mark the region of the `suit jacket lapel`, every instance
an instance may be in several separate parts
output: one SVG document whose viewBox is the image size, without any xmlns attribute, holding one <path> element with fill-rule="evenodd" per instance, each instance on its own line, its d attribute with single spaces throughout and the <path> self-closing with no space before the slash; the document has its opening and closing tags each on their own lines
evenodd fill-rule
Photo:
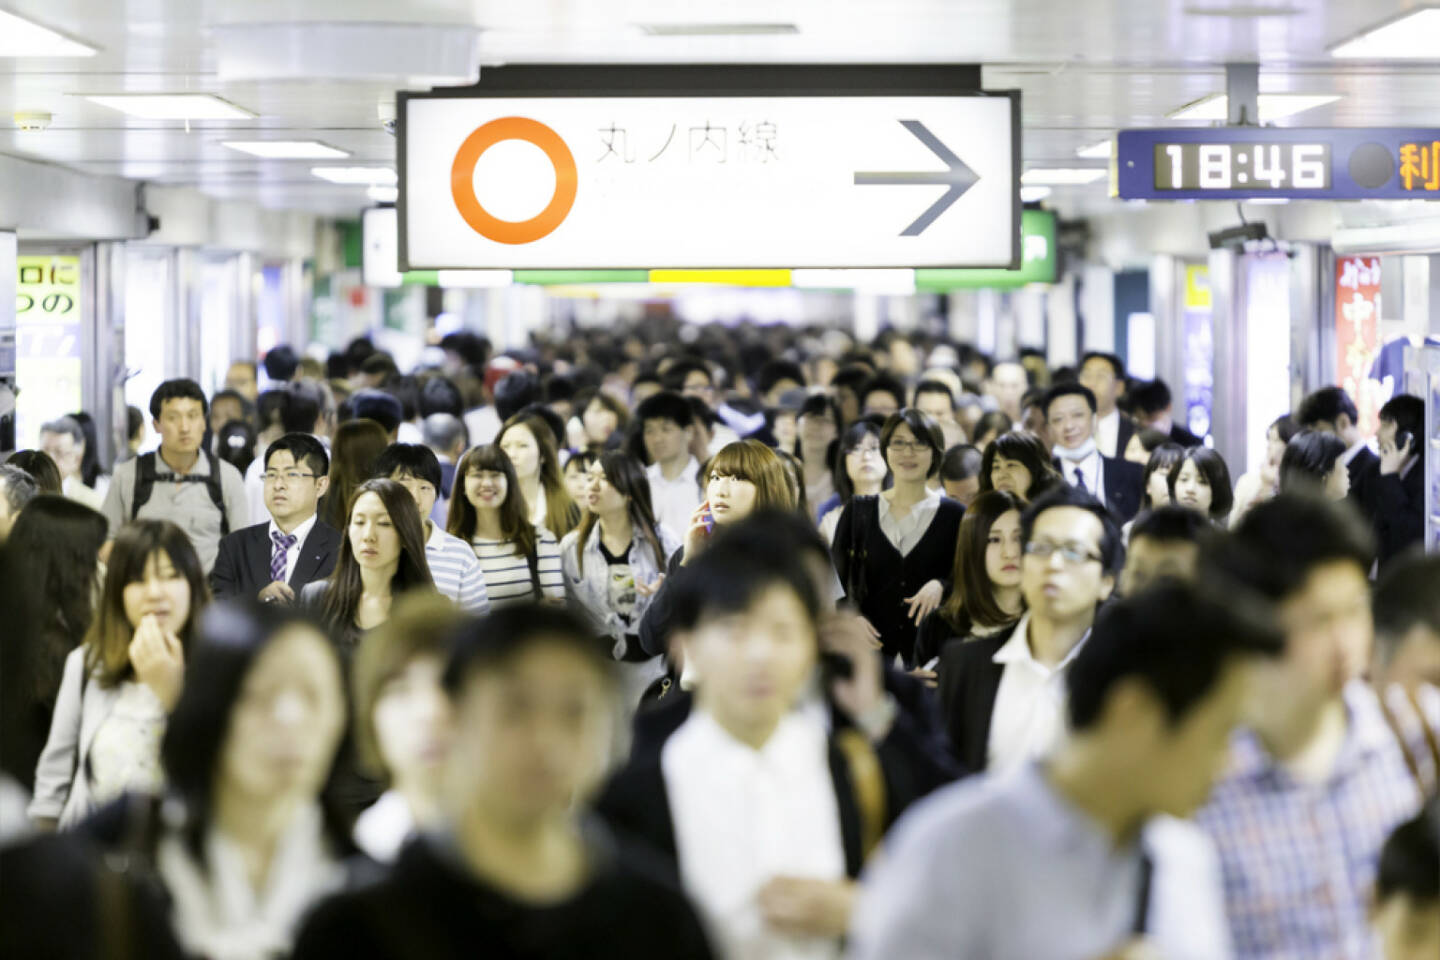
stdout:
<svg viewBox="0 0 1440 960">
<path fill-rule="evenodd" d="M 269 522 L 255 526 L 253 537 L 249 538 L 246 560 L 249 571 L 255 579 L 255 591 L 263 590 L 271 582 L 270 573 L 271 547 L 269 536 Z"/>
<path fill-rule="evenodd" d="M 327 529 L 318 520 L 302 545 L 289 581 L 292 588 L 296 589 L 312 581 L 332 547 L 326 534 Z"/>
</svg>

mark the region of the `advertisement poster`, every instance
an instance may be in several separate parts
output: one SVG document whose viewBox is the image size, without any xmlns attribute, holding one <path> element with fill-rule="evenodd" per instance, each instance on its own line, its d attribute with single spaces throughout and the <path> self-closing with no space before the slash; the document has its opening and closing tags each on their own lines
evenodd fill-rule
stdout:
<svg viewBox="0 0 1440 960">
<path fill-rule="evenodd" d="M 1363 436 L 1373 436 L 1378 428 L 1378 411 L 1384 400 L 1381 384 L 1367 377 L 1379 353 L 1378 331 L 1381 307 L 1381 262 L 1379 257 L 1339 257 L 1336 262 L 1335 308 L 1336 312 L 1336 382 L 1353 398 L 1359 412 L 1359 425 Z"/>
<path fill-rule="evenodd" d="M 17 256 L 16 319 L 16 346 L 17 407 L 16 442 L 19 448 L 38 447 L 40 424 L 65 414 L 82 409 L 82 321 L 80 257 L 76 256 Z"/>
<path fill-rule="evenodd" d="M 1214 380 L 1213 366 L 1214 353 L 1212 303 L 1208 267 L 1203 265 L 1186 265 L 1185 270 L 1183 345 L 1184 370 L 1183 421 L 1188 430 L 1203 439 L 1211 432 Z"/>
</svg>

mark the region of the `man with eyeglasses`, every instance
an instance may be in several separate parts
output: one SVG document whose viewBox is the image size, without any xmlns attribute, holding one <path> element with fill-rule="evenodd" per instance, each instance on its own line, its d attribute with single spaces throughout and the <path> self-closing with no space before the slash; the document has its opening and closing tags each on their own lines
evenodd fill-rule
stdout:
<svg viewBox="0 0 1440 960">
<path fill-rule="evenodd" d="M 1021 589 L 1027 609 L 1013 629 L 946 648 L 938 668 L 939 687 L 953 750 L 967 772 L 1008 770 L 1045 756 L 1063 738 L 1066 701 L 1064 674 L 1089 635 L 1099 605 L 1111 595 L 1124 558 L 1120 534 L 1107 510 L 1084 492 L 1063 485 L 1039 499 L 1022 514 L 1021 531 L 1024 553 L 1021 566 Z"/>
<path fill-rule="evenodd" d="M 320 442 L 308 433 L 289 433 L 272 443 L 266 450 L 263 469 L 264 501 L 270 520 L 232 532 L 220 541 L 218 556 L 209 580 L 215 597 L 257 598 L 263 602 L 287 604 L 293 602 L 305 585 L 330 576 L 340 552 L 341 534 L 317 519 L 317 501 L 328 488 L 329 458 Z"/>
</svg>

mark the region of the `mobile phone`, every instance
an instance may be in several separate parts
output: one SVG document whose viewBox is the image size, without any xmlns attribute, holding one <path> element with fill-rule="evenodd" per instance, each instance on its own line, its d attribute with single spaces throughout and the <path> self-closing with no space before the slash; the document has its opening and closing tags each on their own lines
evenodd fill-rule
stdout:
<svg viewBox="0 0 1440 960">
<path fill-rule="evenodd" d="M 705 515 L 705 524 L 707 535 L 713 533 L 715 522 L 712 514 L 707 511 Z"/>
<path fill-rule="evenodd" d="M 1404 450 L 1407 446 L 1413 444 L 1413 436 L 1407 431 L 1397 431 L 1395 438 L 1395 447 L 1397 451 Z"/>
</svg>

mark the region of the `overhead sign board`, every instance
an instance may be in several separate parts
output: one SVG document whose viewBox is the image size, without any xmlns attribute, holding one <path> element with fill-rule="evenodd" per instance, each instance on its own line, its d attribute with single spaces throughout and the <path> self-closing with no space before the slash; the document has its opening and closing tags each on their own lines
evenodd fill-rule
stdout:
<svg viewBox="0 0 1440 960">
<path fill-rule="evenodd" d="M 666 96 L 659 90 L 653 95 L 579 96 L 459 96 L 448 93 L 399 96 L 400 269 L 546 268 L 1019 267 L 1018 94 L 796 95 Z"/>
<path fill-rule="evenodd" d="M 1440 199 L 1440 128 L 1332 128 L 1214 127 L 1122 131 L 1117 137 L 1116 176 L 1118 195 L 1124 199 L 1167 200 L 1273 198 L 1344 200 L 1381 199 Z"/>
<path fill-rule="evenodd" d="M 1056 246 L 1056 214 L 1050 211 L 1028 209 L 1023 212 L 1021 228 L 1022 263 L 1019 269 L 1009 270 L 985 269 L 922 269 L 916 271 L 915 284 L 918 291 L 945 292 L 953 290 L 987 288 L 1004 289 L 1017 288 L 1033 283 L 1053 283 L 1057 280 L 1059 258 Z"/>
</svg>

